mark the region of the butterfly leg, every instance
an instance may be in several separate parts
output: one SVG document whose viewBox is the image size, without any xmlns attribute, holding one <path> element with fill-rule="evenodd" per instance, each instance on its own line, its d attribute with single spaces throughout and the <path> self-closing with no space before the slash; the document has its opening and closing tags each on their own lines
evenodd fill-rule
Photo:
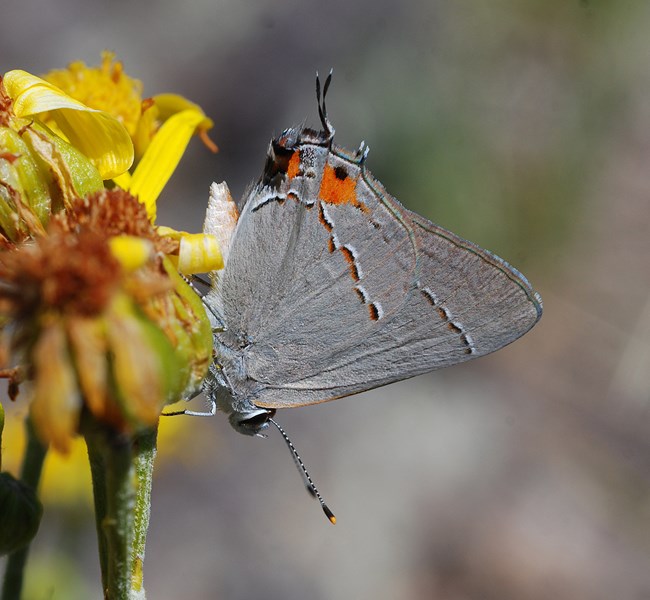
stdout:
<svg viewBox="0 0 650 600">
<path fill-rule="evenodd" d="M 166 412 L 161 413 L 161 416 L 176 416 L 180 415 L 197 416 L 201 417 L 208 416 L 210 417 L 215 415 L 217 411 L 217 405 L 214 399 L 208 397 L 207 403 L 209 407 L 207 411 L 182 410 L 178 411 Z"/>
</svg>

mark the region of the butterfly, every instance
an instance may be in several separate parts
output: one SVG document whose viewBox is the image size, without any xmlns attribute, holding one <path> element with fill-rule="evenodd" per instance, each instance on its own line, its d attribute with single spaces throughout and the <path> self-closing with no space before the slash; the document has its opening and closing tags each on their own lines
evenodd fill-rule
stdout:
<svg viewBox="0 0 650 600">
<path fill-rule="evenodd" d="M 489 354 L 511 343 L 532 328 L 542 315 L 542 300 L 523 275 L 500 258 L 403 207 L 365 167 L 369 149 L 363 144 L 353 153 L 334 144 L 334 130 L 327 116 L 325 98 L 331 79 L 331 72 L 322 90 L 317 77 L 317 102 L 322 129 L 290 128 L 271 141 L 261 178 L 247 190 L 240 216 L 224 184 L 213 184 L 204 231 L 220 238 L 226 267 L 214 276 L 213 286 L 203 298 L 214 325 L 214 360 L 204 390 L 212 403 L 228 415 L 231 425 L 242 434 L 257 435 L 269 426 L 277 409 L 297 407 L 337 399 Z"/>
</svg>

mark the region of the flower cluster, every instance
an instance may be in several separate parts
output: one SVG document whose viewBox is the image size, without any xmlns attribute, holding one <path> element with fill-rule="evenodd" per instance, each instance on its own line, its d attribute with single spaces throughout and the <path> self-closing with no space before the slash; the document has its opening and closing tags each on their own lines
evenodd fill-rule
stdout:
<svg viewBox="0 0 650 600">
<path fill-rule="evenodd" d="M 3 373 L 32 396 L 31 417 L 39 438 L 64 453 L 87 417 L 127 433 L 155 425 L 163 406 L 192 393 L 199 387 L 212 356 L 211 328 L 199 299 L 179 273 L 208 272 L 223 265 L 215 238 L 155 227 L 156 199 L 178 163 L 192 135 L 198 133 L 212 150 L 217 150 L 205 133 L 213 124 L 198 106 L 173 93 L 143 99 L 141 83 L 127 76 L 111 54 L 106 53 L 99 68 L 76 63 L 40 78 L 23 71 L 9 71 L 0 82 L 0 355 Z"/>
</svg>

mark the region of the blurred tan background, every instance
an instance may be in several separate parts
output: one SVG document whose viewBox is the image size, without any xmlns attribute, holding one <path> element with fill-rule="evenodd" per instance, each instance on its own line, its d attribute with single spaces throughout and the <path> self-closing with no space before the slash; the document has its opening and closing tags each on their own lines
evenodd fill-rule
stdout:
<svg viewBox="0 0 650 600">
<path fill-rule="evenodd" d="M 226 180 L 236 197 L 260 174 L 269 137 L 304 120 L 318 126 L 314 89 L 315 70 L 335 72 L 327 103 L 338 143 L 355 149 L 363 138 L 370 146 L 369 168 L 403 204 L 506 258 L 526 274 L 545 299 L 545 317 L 527 336 L 494 356 L 344 400 L 278 414 L 339 521 L 332 528 L 304 491 L 282 439 L 272 430 L 267 441 L 234 434 L 224 418 L 185 420 L 176 439 L 161 444 L 145 570 L 149 599 L 415 600 L 648 600 L 650 589 L 650 3 L 640 0 L 415 0 L 161 1 L 3 0 L 0 22 L 0 73 L 16 67 L 39 73 L 78 59 L 97 65 L 102 49 L 114 49 L 129 74 L 144 80 L 146 95 L 173 90 L 198 102 L 217 123 L 212 135 L 222 151 L 215 157 L 194 142 L 160 202 L 158 223 L 199 231 L 210 182 Z M 29 598 L 78 600 L 101 596 L 90 504 L 82 499 L 51 503 L 33 549 Z M 76 465 L 60 471 L 61 487 Z"/>
</svg>

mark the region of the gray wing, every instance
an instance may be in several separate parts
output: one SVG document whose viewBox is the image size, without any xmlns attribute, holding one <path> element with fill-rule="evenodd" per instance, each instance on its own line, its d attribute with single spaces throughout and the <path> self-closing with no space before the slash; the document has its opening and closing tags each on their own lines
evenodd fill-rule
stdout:
<svg viewBox="0 0 650 600">
<path fill-rule="evenodd" d="M 270 408 L 298 406 L 334 399 L 487 354 L 509 344 L 530 329 L 541 316 L 541 300 L 523 276 L 499 258 L 401 207 L 368 172 L 363 172 L 366 188 L 361 206 L 335 205 L 317 201 L 310 206 L 294 197 L 280 201 L 253 195 L 240 218 L 221 286 L 226 327 L 225 343 L 240 348 L 244 374 L 256 382 L 255 404 Z"/>
</svg>

